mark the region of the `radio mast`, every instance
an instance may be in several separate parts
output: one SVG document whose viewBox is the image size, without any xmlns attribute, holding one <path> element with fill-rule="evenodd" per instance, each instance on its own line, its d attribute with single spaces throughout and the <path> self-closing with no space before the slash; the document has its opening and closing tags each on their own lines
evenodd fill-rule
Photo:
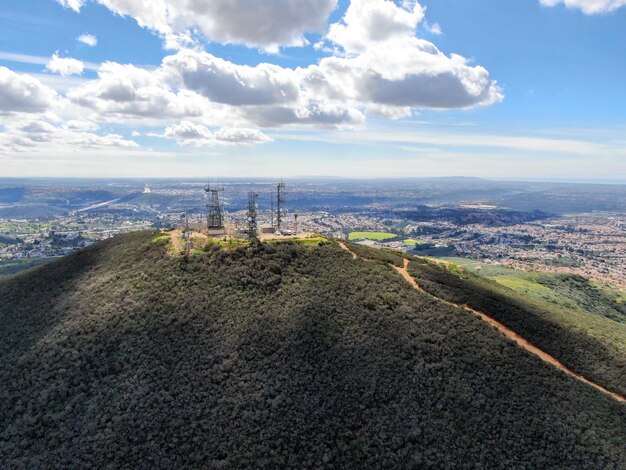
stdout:
<svg viewBox="0 0 626 470">
<path fill-rule="evenodd" d="M 212 186 L 209 181 L 204 189 L 208 197 L 207 211 L 207 227 L 209 231 L 216 230 L 224 230 L 224 224 L 223 209 L 220 200 L 220 192 L 224 192 L 224 187 L 219 184 Z"/>
<path fill-rule="evenodd" d="M 246 234 L 250 240 L 257 240 L 258 236 L 257 209 L 257 202 L 258 194 L 251 191 L 248 195 L 248 200 L 247 225 Z"/>
<path fill-rule="evenodd" d="M 281 182 L 277 184 L 277 205 L 276 222 L 276 226 L 277 230 L 280 230 L 282 221 L 282 214 L 283 208 L 285 201 L 285 191 L 286 187 L 285 183 L 281 181 Z"/>
</svg>

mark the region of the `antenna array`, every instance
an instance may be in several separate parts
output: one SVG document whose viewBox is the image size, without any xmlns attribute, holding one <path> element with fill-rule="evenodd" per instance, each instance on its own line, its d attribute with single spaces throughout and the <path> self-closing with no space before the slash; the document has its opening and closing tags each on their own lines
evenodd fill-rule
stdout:
<svg viewBox="0 0 626 470">
<path fill-rule="evenodd" d="M 223 210 L 219 194 L 224 191 L 224 187 L 219 184 L 212 186 L 209 181 L 204 189 L 208 197 L 208 202 L 207 207 L 208 211 L 207 216 L 207 226 L 209 230 L 224 230 L 224 221 Z"/>
</svg>

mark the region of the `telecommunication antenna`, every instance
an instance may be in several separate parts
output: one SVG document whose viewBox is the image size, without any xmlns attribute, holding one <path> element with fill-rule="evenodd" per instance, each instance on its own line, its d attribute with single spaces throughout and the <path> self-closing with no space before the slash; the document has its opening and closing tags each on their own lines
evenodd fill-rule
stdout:
<svg viewBox="0 0 626 470">
<path fill-rule="evenodd" d="M 274 192 L 270 193 L 270 201 L 271 209 L 270 213 L 271 217 L 271 221 L 270 225 L 273 229 L 274 227 Z"/>
<path fill-rule="evenodd" d="M 282 220 L 282 214 L 283 208 L 285 201 L 285 191 L 286 187 L 285 183 L 281 181 L 281 182 L 277 184 L 277 205 L 276 224 L 276 228 L 280 231 Z"/>
<path fill-rule="evenodd" d="M 207 216 L 207 226 L 209 230 L 224 230 L 224 222 L 223 209 L 220 200 L 219 194 L 224 191 L 224 187 L 218 183 L 212 186 L 209 181 L 204 189 L 208 197 L 208 202 L 207 207 L 208 211 Z"/>
<path fill-rule="evenodd" d="M 185 225 L 183 230 L 182 237 L 184 241 L 184 251 L 185 259 L 187 259 L 190 253 L 191 247 L 191 231 L 189 225 L 189 221 L 188 214 L 186 211 L 182 216 L 185 220 Z"/>
<path fill-rule="evenodd" d="M 258 227 L 257 220 L 257 204 L 258 194 L 251 191 L 248 195 L 247 227 L 246 234 L 250 240 L 254 240 L 258 239 L 258 235 L 257 231 Z"/>
<path fill-rule="evenodd" d="M 299 215 L 298 214 L 294 214 L 295 224 L 294 231 L 297 236 L 298 233 L 298 219 Z"/>
</svg>

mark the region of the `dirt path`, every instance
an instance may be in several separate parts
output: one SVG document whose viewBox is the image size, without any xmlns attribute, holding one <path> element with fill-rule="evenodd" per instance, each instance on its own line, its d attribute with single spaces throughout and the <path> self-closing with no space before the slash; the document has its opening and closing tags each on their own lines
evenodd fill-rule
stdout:
<svg viewBox="0 0 626 470">
<path fill-rule="evenodd" d="M 350 253 L 354 259 L 358 258 L 358 255 L 349 248 L 346 244 L 342 242 L 338 242 L 340 247 L 344 250 Z"/>
<path fill-rule="evenodd" d="M 461 308 L 475 315 L 487 323 L 509 339 L 513 341 L 519 346 L 549 364 L 568 375 L 586 384 L 591 386 L 619 402 L 626 403 L 626 398 L 603 387 L 587 379 L 581 375 L 573 371 L 552 356 L 531 343 L 511 329 L 483 312 L 474 309 L 466 305 L 457 304 L 437 297 L 424 290 L 408 272 L 409 260 L 404 258 L 404 266 L 401 268 L 395 265 L 391 265 L 395 271 L 399 273 L 413 288 L 453 307 Z M 355 260 L 359 256 L 349 248 L 345 243 L 339 242 L 340 247 L 350 253 Z"/>
</svg>

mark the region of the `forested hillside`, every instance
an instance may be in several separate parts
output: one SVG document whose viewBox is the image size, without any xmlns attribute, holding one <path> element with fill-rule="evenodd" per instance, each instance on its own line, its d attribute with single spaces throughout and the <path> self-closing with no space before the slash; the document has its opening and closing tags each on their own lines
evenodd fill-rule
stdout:
<svg viewBox="0 0 626 470">
<path fill-rule="evenodd" d="M 476 317 L 415 290 L 386 264 L 356 259 L 333 242 L 305 246 L 294 243 L 262 245 L 226 250 L 215 244 L 186 261 L 170 252 L 153 231 L 117 237 L 36 269 L 0 280 L 0 468 L 130 467 L 139 468 L 327 467 L 332 468 L 622 468 L 626 457 L 626 406 L 562 373 L 514 345 Z M 413 263 L 413 273 L 447 296 L 468 296 L 461 280 L 446 288 L 442 273 Z M 398 256 L 382 252 L 376 255 L 397 263 Z M 599 381 L 613 377 L 595 373 Z M 624 387 L 615 376 L 610 384 Z"/>
<path fill-rule="evenodd" d="M 586 302 L 594 294 L 599 295 L 587 283 L 574 278 L 579 284 L 578 292 L 572 282 L 565 282 L 571 278 L 543 275 L 544 279 L 567 286 L 569 295 L 576 303 L 568 307 L 555 302 L 539 301 L 526 292 L 521 294 L 497 283 L 471 273 L 454 265 L 446 265 L 424 259 L 413 259 L 410 266 L 410 272 L 427 292 L 444 299 L 480 310 L 512 329 L 580 374 L 621 394 L 626 396 L 626 325 L 621 318 L 620 305 L 616 303 L 614 310 L 609 310 L 607 302 L 597 302 L 595 311 Z"/>
</svg>

